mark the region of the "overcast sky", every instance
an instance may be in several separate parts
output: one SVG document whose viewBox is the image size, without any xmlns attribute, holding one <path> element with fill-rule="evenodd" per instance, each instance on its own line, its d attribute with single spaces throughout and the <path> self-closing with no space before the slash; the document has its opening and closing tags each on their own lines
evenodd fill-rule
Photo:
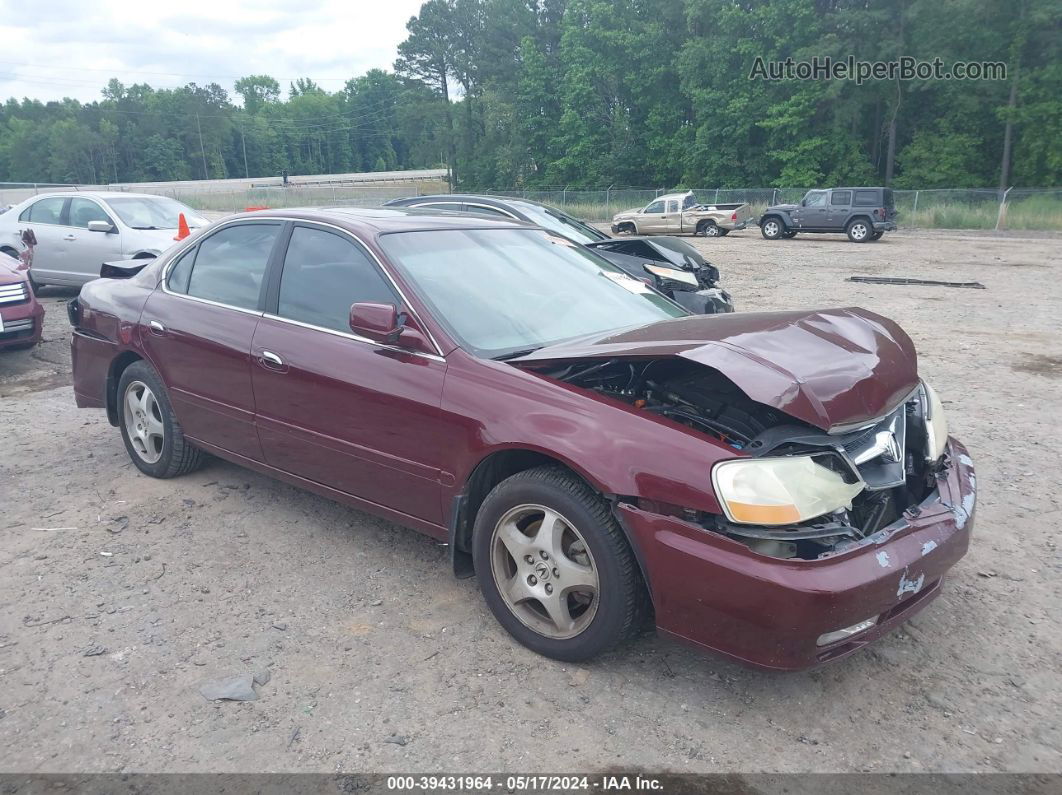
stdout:
<svg viewBox="0 0 1062 795">
<path fill-rule="evenodd" d="M 0 102 L 12 96 L 45 100 L 72 97 L 84 101 L 100 99 L 100 90 L 112 76 L 127 84 L 141 81 L 159 87 L 218 82 L 233 96 L 233 84 L 239 76 L 267 73 L 278 79 L 286 94 L 289 81 L 308 76 L 332 92 L 341 88 L 346 80 L 373 68 L 391 69 L 397 46 L 405 37 L 405 22 L 419 10 L 421 0 L 165 0 L 41 0 L 33 4 L 20 0 L 0 0 Z"/>
</svg>

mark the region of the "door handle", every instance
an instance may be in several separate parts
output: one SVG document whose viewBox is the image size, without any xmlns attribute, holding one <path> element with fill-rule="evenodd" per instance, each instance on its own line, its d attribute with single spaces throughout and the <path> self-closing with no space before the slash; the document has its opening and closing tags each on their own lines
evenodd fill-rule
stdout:
<svg viewBox="0 0 1062 795">
<path fill-rule="evenodd" d="M 65 241 L 73 241 L 77 239 L 74 235 L 68 235 L 63 237 L 64 242 Z"/>
<path fill-rule="evenodd" d="M 284 362 L 279 356 L 272 352 L 267 350 L 263 350 L 259 358 L 266 365 L 275 368 L 280 368 L 284 366 Z"/>
<path fill-rule="evenodd" d="M 152 320 L 149 322 L 149 326 L 152 332 L 157 335 L 161 335 L 165 333 L 165 328 L 163 324 L 156 320 Z"/>
</svg>

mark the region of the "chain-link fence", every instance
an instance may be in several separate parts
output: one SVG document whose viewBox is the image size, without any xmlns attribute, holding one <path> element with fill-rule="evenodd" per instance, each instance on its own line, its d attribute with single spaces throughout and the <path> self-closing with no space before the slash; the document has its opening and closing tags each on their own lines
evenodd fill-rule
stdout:
<svg viewBox="0 0 1062 795">
<path fill-rule="evenodd" d="M 900 226 L 913 228 L 1062 230 L 1062 189 L 1036 189 L 1016 188 L 1009 191 L 990 189 L 961 189 L 893 190 Z M 620 187 L 595 189 L 574 188 L 502 189 L 487 191 L 491 195 L 524 198 L 563 208 L 568 212 L 588 221 L 603 222 L 622 210 L 643 207 L 661 195 L 685 190 Z M 754 216 L 761 214 L 768 206 L 784 203 L 798 203 L 808 188 L 694 188 L 693 192 L 699 202 L 707 204 L 750 203 Z"/>
<path fill-rule="evenodd" d="M 126 190 L 170 196 L 200 211 L 235 212 L 249 208 L 341 205 L 359 207 L 377 207 L 394 198 L 446 192 L 445 182 L 427 180 L 388 185 L 353 184 L 336 176 L 297 177 L 301 182 L 262 185 L 249 181 L 188 182 L 114 186 L 83 186 L 22 183 L 0 183 L 0 205 L 11 205 L 38 193 L 60 190 Z M 893 190 L 900 227 L 916 228 L 1062 230 L 1062 189 L 1036 189 L 1018 188 L 1007 191 L 991 189 L 963 189 Z M 482 192 L 492 195 L 527 199 L 562 208 L 574 216 L 593 222 L 605 222 L 622 210 L 643 207 L 662 194 L 680 191 L 673 189 L 610 186 L 606 188 L 507 188 Z M 694 188 L 697 201 L 707 204 L 750 203 L 755 218 L 770 205 L 799 202 L 807 188 Z"/>
</svg>

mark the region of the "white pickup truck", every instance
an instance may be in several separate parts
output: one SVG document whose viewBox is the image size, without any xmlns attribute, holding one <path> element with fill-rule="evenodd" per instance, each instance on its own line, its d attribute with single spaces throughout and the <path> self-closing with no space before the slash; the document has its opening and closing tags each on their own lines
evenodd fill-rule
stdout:
<svg viewBox="0 0 1062 795">
<path fill-rule="evenodd" d="M 708 204 L 698 203 L 692 191 L 683 194 L 669 194 L 655 199 L 643 208 L 627 210 L 617 214 L 612 218 L 611 228 L 614 234 L 635 234 L 640 235 L 663 234 L 671 235 L 684 234 L 710 236 L 724 236 L 731 231 L 745 228 L 753 221 L 750 205 L 746 203 Z"/>
</svg>

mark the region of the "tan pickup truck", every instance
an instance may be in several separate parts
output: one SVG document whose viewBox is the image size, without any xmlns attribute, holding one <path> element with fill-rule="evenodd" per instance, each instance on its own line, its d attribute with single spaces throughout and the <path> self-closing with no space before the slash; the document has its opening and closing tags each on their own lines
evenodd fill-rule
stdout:
<svg viewBox="0 0 1062 795">
<path fill-rule="evenodd" d="M 623 211 L 614 216 L 611 223 L 612 233 L 641 235 L 662 234 L 672 235 L 685 234 L 709 236 L 723 236 L 734 230 L 745 229 L 752 221 L 751 207 L 748 203 L 699 204 L 692 191 L 686 193 L 661 196 L 642 208 Z"/>
</svg>

